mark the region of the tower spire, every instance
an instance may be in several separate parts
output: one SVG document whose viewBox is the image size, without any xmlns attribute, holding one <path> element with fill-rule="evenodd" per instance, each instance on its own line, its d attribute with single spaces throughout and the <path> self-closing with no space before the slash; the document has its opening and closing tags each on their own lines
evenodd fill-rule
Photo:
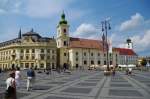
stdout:
<svg viewBox="0 0 150 99">
<path fill-rule="evenodd" d="M 63 24 L 67 24 L 68 23 L 65 18 L 65 16 L 64 9 L 61 15 L 61 19 L 59 23 L 59 25 Z"/>
<path fill-rule="evenodd" d="M 18 34 L 18 38 L 21 39 L 22 36 L 21 27 Z"/>
<path fill-rule="evenodd" d="M 34 31 L 33 27 L 30 32 L 34 32 Z"/>
</svg>

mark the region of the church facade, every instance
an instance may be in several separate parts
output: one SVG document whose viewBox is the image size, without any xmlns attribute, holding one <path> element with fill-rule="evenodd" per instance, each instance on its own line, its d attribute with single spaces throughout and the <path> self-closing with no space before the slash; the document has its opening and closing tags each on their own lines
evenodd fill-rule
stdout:
<svg viewBox="0 0 150 99">
<path fill-rule="evenodd" d="M 18 37 L 18 38 L 8 41 L 0 43 L 0 68 L 4 69 L 11 68 L 16 65 L 22 68 L 24 68 L 35 67 L 40 69 L 55 68 L 64 68 L 64 67 L 69 69 L 80 68 L 87 69 L 91 67 L 92 66 L 98 66 L 98 67 L 106 65 L 107 63 L 108 62 L 110 66 L 116 66 L 119 64 L 126 64 L 128 59 L 128 63 L 133 64 L 137 64 L 137 58 L 138 58 L 137 54 L 133 51 L 132 47 L 132 43 L 130 39 L 128 39 L 127 44 L 127 48 L 109 48 L 112 50 L 111 53 L 108 53 L 108 61 L 107 60 L 106 49 L 105 49 L 102 41 L 98 40 L 87 39 L 72 37 L 69 36 L 69 25 L 66 19 L 65 18 L 65 14 L 63 13 L 57 27 L 57 35 L 56 39 L 52 38 L 44 37 L 41 36 L 37 33 L 32 30 L 29 32 L 22 34 L 20 29 L 20 31 Z"/>
</svg>

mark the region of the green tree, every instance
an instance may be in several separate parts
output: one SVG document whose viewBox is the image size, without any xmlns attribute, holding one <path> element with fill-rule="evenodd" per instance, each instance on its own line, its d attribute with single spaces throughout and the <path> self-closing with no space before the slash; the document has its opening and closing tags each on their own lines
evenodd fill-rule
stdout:
<svg viewBox="0 0 150 99">
<path fill-rule="evenodd" d="M 147 62 L 145 58 L 143 58 L 141 62 L 142 67 L 143 66 L 146 66 Z"/>
</svg>

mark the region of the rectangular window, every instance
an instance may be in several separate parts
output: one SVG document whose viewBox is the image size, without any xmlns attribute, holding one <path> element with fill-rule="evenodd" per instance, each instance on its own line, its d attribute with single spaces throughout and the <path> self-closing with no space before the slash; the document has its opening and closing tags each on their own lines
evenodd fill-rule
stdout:
<svg viewBox="0 0 150 99">
<path fill-rule="evenodd" d="M 25 50 L 21 49 L 21 53 L 24 53 L 24 51 Z"/>
<path fill-rule="evenodd" d="M 32 53 L 35 53 L 35 51 L 36 50 L 32 49 Z"/>
<path fill-rule="evenodd" d="M 87 61 L 84 61 L 85 66 L 87 63 Z"/>
<path fill-rule="evenodd" d="M 93 56 L 93 53 L 91 53 L 91 56 Z"/>
<path fill-rule="evenodd" d="M 23 56 L 20 56 L 20 59 L 23 60 Z"/>
<path fill-rule="evenodd" d="M 47 53 L 50 53 L 50 49 L 47 49 Z"/>
<path fill-rule="evenodd" d="M 35 58 L 34 54 L 33 56 L 32 54 L 32 60 L 36 59 Z"/>
<path fill-rule="evenodd" d="M 29 58 L 29 56 L 26 56 L 26 60 L 30 59 Z"/>
<path fill-rule="evenodd" d="M 86 56 L 86 53 L 84 51 L 84 56 Z"/>
<path fill-rule="evenodd" d="M 53 49 L 52 51 L 53 55 L 55 52 Z"/>
<path fill-rule="evenodd" d="M 54 54 L 52 57 L 53 61 L 55 58 Z"/>
<path fill-rule="evenodd" d="M 44 68 L 44 63 L 41 63 L 40 66 L 40 68 Z"/>
<path fill-rule="evenodd" d="M 47 56 L 47 59 L 50 59 L 50 56 Z"/>
<path fill-rule="evenodd" d="M 31 63 L 31 67 L 34 67 L 34 63 Z"/>
<path fill-rule="evenodd" d="M 41 53 L 44 53 L 44 49 L 41 49 Z"/>
<path fill-rule="evenodd" d="M 76 58 L 76 61 L 78 61 L 78 58 Z"/>
<path fill-rule="evenodd" d="M 24 66 L 23 62 L 22 64 L 21 62 L 20 67 L 23 68 Z"/>
<path fill-rule="evenodd" d="M 25 68 L 29 68 L 29 63 L 25 63 Z"/>
<path fill-rule="evenodd" d="M 104 61 L 104 65 L 106 65 L 106 61 Z"/>
<path fill-rule="evenodd" d="M 78 55 L 78 52 L 76 52 L 76 55 Z"/>
<path fill-rule="evenodd" d="M 64 53 L 64 56 L 66 56 L 66 53 Z"/>
<path fill-rule="evenodd" d="M 26 53 L 29 53 L 29 49 L 26 49 Z"/>
<path fill-rule="evenodd" d="M 44 57 L 44 55 L 40 55 L 41 60 L 44 60 L 45 55 Z"/>
</svg>

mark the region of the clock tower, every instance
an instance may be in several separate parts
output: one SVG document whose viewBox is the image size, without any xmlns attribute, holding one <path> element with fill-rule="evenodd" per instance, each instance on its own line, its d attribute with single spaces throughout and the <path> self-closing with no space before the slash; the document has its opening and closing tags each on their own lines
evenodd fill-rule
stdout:
<svg viewBox="0 0 150 99">
<path fill-rule="evenodd" d="M 60 68 L 64 68 L 69 69 L 69 39 L 70 41 L 69 34 L 69 26 L 67 20 L 66 21 L 64 11 L 61 16 L 61 18 L 58 24 L 57 29 L 57 37 L 56 39 L 58 51 L 58 64 L 57 64 Z"/>
</svg>

